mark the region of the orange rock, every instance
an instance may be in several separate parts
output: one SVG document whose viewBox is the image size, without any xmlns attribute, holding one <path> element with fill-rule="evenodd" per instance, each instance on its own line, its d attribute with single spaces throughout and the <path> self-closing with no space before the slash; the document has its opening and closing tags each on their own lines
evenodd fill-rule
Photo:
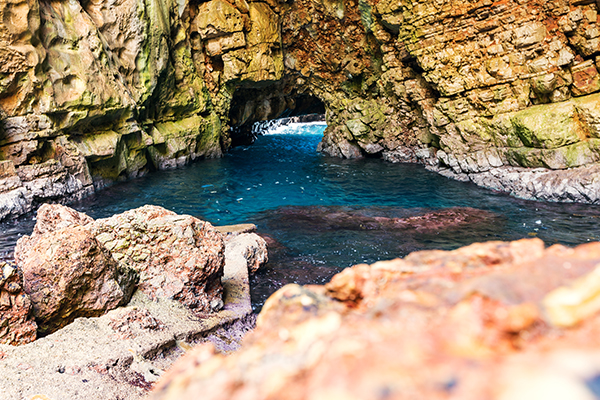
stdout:
<svg viewBox="0 0 600 400">
<path fill-rule="evenodd" d="M 21 270 L 17 266 L 7 263 L 0 262 L 0 343 L 4 344 L 19 345 L 28 343 L 34 341 L 36 337 L 37 326 L 31 314 L 31 302 L 28 295 L 23 291 L 23 275 Z M 0 351 L 0 359 L 4 358 L 5 354 Z"/>
<path fill-rule="evenodd" d="M 468 399 L 560 398 L 553 395 L 573 393 L 574 399 L 593 399 L 593 381 L 600 372 L 600 315 L 587 309 L 579 324 L 569 328 L 551 324 L 545 300 L 552 291 L 592 286 L 596 266 L 600 263 L 600 244 L 584 245 L 571 249 L 556 245 L 544 250 L 542 241 L 531 239 L 508 243 L 494 242 L 477 244 L 452 251 L 416 252 L 403 259 L 351 267 L 335 276 L 325 287 L 289 285 L 276 292 L 266 303 L 259 317 L 256 330 L 247 336 L 241 350 L 226 357 L 202 347 L 183 357 L 156 387 L 151 400 L 183 400 L 195 398 L 200 389 L 205 399 L 377 399 L 447 398 Z"/>
<path fill-rule="evenodd" d="M 78 317 L 98 316 L 129 301 L 135 281 L 126 279 L 119 275 L 118 266 L 111 256 L 85 227 L 75 226 L 60 229 L 49 234 L 40 236 L 23 258 L 19 266 L 23 271 L 25 292 L 30 296 L 33 307 L 33 313 L 39 325 L 40 332 L 46 334 L 51 333 L 68 324 Z"/>
</svg>

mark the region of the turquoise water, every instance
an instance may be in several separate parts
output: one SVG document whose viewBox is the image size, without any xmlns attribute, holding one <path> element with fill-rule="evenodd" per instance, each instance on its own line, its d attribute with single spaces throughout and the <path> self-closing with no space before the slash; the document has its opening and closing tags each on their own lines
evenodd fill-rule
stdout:
<svg viewBox="0 0 600 400">
<path fill-rule="evenodd" d="M 73 206 L 95 218 L 104 217 L 146 204 L 159 205 L 179 213 L 190 214 L 219 225 L 251 222 L 257 224 L 259 232 L 269 236 L 271 260 L 268 266 L 253 279 L 253 295 L 257 308 L 272 291 L 286 283 L 322 283 L 343 268 L 359 263 L 394 258 L 419 249 L 453 249 L 476 241 L 516 239 L 537 236 L 548 244 L 559 243 L 570 245 L 599 240 L 599 207 L 568 204 L 547 204 L 520 200 L 479 188 L 472 184 L 457 182 L 426 171 L 421 166 L 390 164 L 377 159 L 343 160 L 319 154 L 315 150 L 324 129 L 323 124 L 291 125 L 261 137 L 251 146 L 233 148 L 224 158 L 203 161 L 179 170 L 156 172 L 146 177 L 111 187 Z M 31 232 L 34 221 L 30 216 L 16 222 L 0 224 L 0 252 L 7 258 L 18 236 Z M 393 221 L 441 211 L 443 216 L 435 216 L 437 224 L 422 222 L 398 228 Z M 460 206 L 461 224 L 453 224 L 454 216 L 442 212 Z"/>
</svg>

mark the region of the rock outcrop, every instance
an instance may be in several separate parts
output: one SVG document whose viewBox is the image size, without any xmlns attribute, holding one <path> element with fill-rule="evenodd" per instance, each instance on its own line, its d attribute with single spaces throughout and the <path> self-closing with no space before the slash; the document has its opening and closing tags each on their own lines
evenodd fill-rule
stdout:
<svg viewBox="0 0 600 400">
<path fill-rule="evenodd" d="M 219 156 L 230 146 L 233 134 L 257 121 L 310 109 L 311 98 L 326 110 L 328 126 L 320 149 L 328 154 L 349 158 L 373 155 L 394 162 L 420 162 L 446 175 L 529 198 L 598 203 L 599 122 L 600 80 L 597 57 L 600 53 L 597 1 L 541 0 L 476 1 L 300 0 L 292 2 L 211 0 L 206 2 L 104 1 L 86 4 L 29 0 L 18 7 L 7 1 L 0 2 L 0 12 L 5 16 L 0 43 L 0 218 L 23 214 L 42 202 L 76 200 L 116 181 L 140 176 L 154 169 L 175 168 L 196 159 Z M 527 176 L 534 169 L 532 184 L 520 185 L 511 176 Z M 566 190 L 557 180 L 561 178 L 578 180 Z"/>
<path fill-rule="evenodd" d="M 159 377 L 173 362 L 197 343 L 207 341 L 214 343 L 222 351 L 226 352 L 237 348 L 245 332 L 254 327 L 248 282 L 248 264 L 244 255 L 262 251 L 238 246 L 233 250 L 226 242 L 225 249 L 228 259 L 224 267 L 223 284 L 225 289 L 224 306 L 219 312 L 201 316 L 176 301 L 159 297 L 153 300 L 141 291 L 136 291 L 128 305 L 111 311 L 101 317 L 79 318 L 66 327 L 24 346 L 11 346 L 0 343 L 0 392 L 3 400 L 46 399 L 78 400 L 82 398 L 134 400 L 143 399 Z M 225 234 L 236 230 L 229 227 L 218 227 Z M 0 309 L 0 319 L 4 316 L 4 309 Z M 68 210 L 56 209 L 61 214 Z M 35 323 L 32 332 L 35 338 Z M 12 274 L 9 283 L 15 279 Z"/>
<path fill-rule="evenodd" d="M 178 215 L 161 207 L 146 206 L 104 219 L 95 219 L 62 205 L 44 204 L 38 211 L 36 224 L 32 235 L 21 237 L 15 249 L 15 259 L 24 276 L 24 290 L 31 300 L 34 315 L 41 334 L 51 333 L 65 326 L 78 317 L 100 316 L 117 307 L 128 303 L 134 291 L 139 289 L 152 299 L 164 298 L 177 301 L 197 313 L 217 312 L 223 305 L 223 288 L 221 280 L 225 258 L 223 237 L 211 224 L 186 215 Z M 261 250 L 260 243 L 246 243 L 245 246 L 256 245 Z"/>
<path fill-rule="evenodd" d="M 469 179 L 482 186 L 509 192 L 524 198 L 598 203 L 597 162 L 599 79 L 596 58 L 600 51 L 596 34 L 598 6 L 595 2 L 549 1 L 467 2 L 458 0 L 410 2 L 382 1 L 328 3 L 335 12 L 322 13 L 298 32 L 290 26 L 284 33 L 299 71 L 305 80 L 319 82 L 312 86 L 328 107 L 328 123 L 321 149 L 329 154 L 350 158 L 373 154 L 394 162 L 419 162 L 452 178 Z M 307 4 L 314 9 L 327 9 L 327 5 L 316 0 L 294 4 Z M 558 177 L 576 182 L 566 188 L 557 181 Z M 533 183 L 520 184 L 513 179 L 516 174 Z M 534 180 L 528 177 L 531 168 L 536 170 Z M 362 44 L 353 47 L 348 42 Z"/>
<path fill-rule="evenodd" d="M 251 274 L 255 273 L 260 267 L 268 262 L 267 242 L 261 237 L 255 233 L 241 233 L 231 237 L 227 237 L 226 241 L 228 250 L 230 254 L 226 253 L 226 260 L 229 256 L 230 262 L 235 262 L 230 258 L 237 257 L 246 264 L 249 272 Z"/>
<path fill-rule="evenodd" d="M 199 312 L 207 312 L 218 311 L 222 306 L 223 289 L 221 283 L 224 261 L 224 245 L 222 235 L 209 223 L 188 215 L 179 215 L 161 207 L 147 205 L 109 218 L 96 220 L 90 227 L 94 235 L 110 253 L 123 269 L 131 268 L 139 274 L 138 288 L 152 298 L 160 297 L 176 300 L 186 306 Z"/>
<path fill-rule="evenodd" d="M 576 400 L 594 399 L 597 395 L 600 314 L 598 270 L 600 261 L 600 243 L 590 243 L 571 249 L 557 244 L 548 248 L 538 238 L 513 242 L 492 242 L 472 245 L 453 251 L 425 251 L 413 253 L 403 259 L 358 265 L 343 271 L 324 286 L 287 285 L 268 300 L 258 318 L 256 330 L 248 335 L 239 351 L 227 357 L 216 354 L 210 343 L 200 346 L 182 358 L 161 378 L 150 398 L 154 400 L 194 399 L 201 387 L 205 398 L 212 399 L 251 398 L 276 399 L 338 398 L 349 399 L 385 398 L 392 399 L 425 398 L 496 399 L 547 398 L 566 396 Z"/>
</svg>

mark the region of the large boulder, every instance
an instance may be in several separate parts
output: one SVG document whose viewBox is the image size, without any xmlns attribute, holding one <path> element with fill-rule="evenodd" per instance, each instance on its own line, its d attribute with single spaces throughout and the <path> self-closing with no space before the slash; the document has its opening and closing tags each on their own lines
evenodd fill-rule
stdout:
<svg viewBox="0 0 600 400">
<path fill-rule="evenodd" d="M 32 234 L 21 237 L 18 242 L 15 249 L 15 257 L 17 264 L 21 264 L 25 261 L 24 258 L 29 252 L 32 246 L 45 234 L 49 234 L 62 228 L 84 225 L 94 221 L 91 217 L 65 206 L 54 204 L 44 204 L 37 210 L 36 222 Z"/>
<path fill-rule="evenodd" d="M 205 399 L 256 398 L 267 399 L 395 399 L 426 398 L 495 399 L 564 398 L 581 400 L 596 398 L 600 368 L 597 360 L 600 353 L 600 243 L 591 243 L 572 249 L 557 245 L 547 248 L 538 238 L 513 242 L 492 242 L 473 245 L 453 251 L 425 251 L 413 253 L 406 258 L 354 266 L 337 275 L 325 286 L 288 285 L 277 292 L 266 302 L 258 318 L 256 330 L 248 335 L 239 351 L 226 357 L 217 354 L 210 345 L 199 346 L 179 360 L 154 388 L 153 400 L 195 399 L 200 387 Z"/>
<path fill-rule="evenodd" d="M 15 265 L 3 262 L 0 262 L 0 344 L 22 345 L 34 341 L 36 337 L 37 326 L 33 318 L 31 311 L 31 302 L 28 296 L 23 289 L 23 278 L 22 273 Z"/>
<path fill-rule="evenodd" d="M 134 273 L 120 271 L 118 265 L 87 228 L 80 226 L 69 226 L 43 234 L 38 234 L 18 242 L 15 252 L 24 276 L 24 290 L 30 297 L 33 307 L 33 313 L 38 323 L 40 334 L 49 334 L 69 324 L 76 318 L 98 316 L 128 302 L 132 294 L 136 278 Z"/>
<path fill-rule="evenodd" d="M 221 281 L 224 263 L 224 244 L 222 236 L 211 224 L 187 215 L 179 215 L 158 206 L 146 206 L 104 219 L 95 220 L 66 206 L 45 204 L 39 209 L 35 228 L 31 236 L 25 236 L 19 240 L 15 249 L 15 259 L 24 272 L 25 290 L 31 297 L 35 317 L 38 322 L 40 333 L 45 334 L 52 332 L 83 316 L 98 316 L 129 301 L 134 290 L 138 288 L 151 297 L 172 299 L 199 313 L 216 311 L 223 306 Z"/>
<path fill-rule="evenodd" d="M 209 312 L 221 309 L 223 288 L 221 282 L 224 264 L 224 244 L 222 235 L 209 223 L 188 215 L 180 215 L 157 206 L 147 205 L 109 218 L 96 220 L 91 226 L 94 235 L 123 267 L 131 267 L 140 274 L 139 289 L 154 298 L 161 297 L 177 300 L 186 306 L 199 312 Z"/>
</svg>

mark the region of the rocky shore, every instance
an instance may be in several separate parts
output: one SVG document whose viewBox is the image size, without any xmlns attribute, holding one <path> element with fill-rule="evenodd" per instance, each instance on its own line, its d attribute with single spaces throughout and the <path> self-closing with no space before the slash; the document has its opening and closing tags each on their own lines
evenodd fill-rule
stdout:
<svg viewBox="0 0 600 400">
<path fill-rule="evenodd" d="M 591 400 L 599 396 L 600 338 L 600 243 L 590 243 L 571 248 L 560 245 L 547 246 L 539 239 L 474 244 L 452 251 L 431 250 L 414 252 L 401 259 L 356 265 L 340 272 L 324 285 L 286 285 L 271 296 L 256 317 L 250 302 L 249 276 L 267 261 L 266 240 L 253 233 L 254 225 L 215 227 L 189 216 L 175 214 L 157 206 L 146 206 L 98 221 L 62 205 L 41 206 L 33 233 L 21 239 L 15 252 L 16 264 L 3 263 L 0 284 L 0 389 L 6 399 L 30 400 L 98 398 L 109 400 L 183 400 L 197 398 L 199 391 L 208 399 L 257 398 L 266 399 L 375 398 L 406 399 L 415 397 L 508 400 L 532 398 Z M 390 218 L 366 216 L 357 211 L 295 207 L 280 212 L 310 227 L 428 232 L 442 228 L 461 229 L 471 221 L 495 216 L 469 208 Z"/>
<path fill-rule="evenodd" d="M 470 181 L 484 188 L 506 193 L 522 199 L 553 202 L 564 202 L 594 204 L 600 204 L 600 164 L 592 164 L 564 170 L 554 170 L 543 168 L 528 168 L 507 166 L 487 169 L 467 173 L 460 170 L 435 166 L 428 166 L 427 169 L 437 172 L 452 179 L 463 181 Z"/>
<path fill-rule="evenodd" d="M 238 347 L 243 334 L 254 327 L 248 277 L 267 261 L 266 242 L 253 232 L 254 225 L 214 227 L 193 217 L 175 214 L 160 207 L 146 206 L 101 220 L 94 220 L 86 215 L 61 205 L 44 205 L 39 209 L 34 233 L 19 240 L 15 253 L 16 265 L 3 264 L 0 288 L 0 390 L 3 399 L 80 399 L 84 397 L 121 400 L 142 398 L 166 368 L 196 343 L 211 340 L 222 352 L 230 352 Z"/>
</svg>

